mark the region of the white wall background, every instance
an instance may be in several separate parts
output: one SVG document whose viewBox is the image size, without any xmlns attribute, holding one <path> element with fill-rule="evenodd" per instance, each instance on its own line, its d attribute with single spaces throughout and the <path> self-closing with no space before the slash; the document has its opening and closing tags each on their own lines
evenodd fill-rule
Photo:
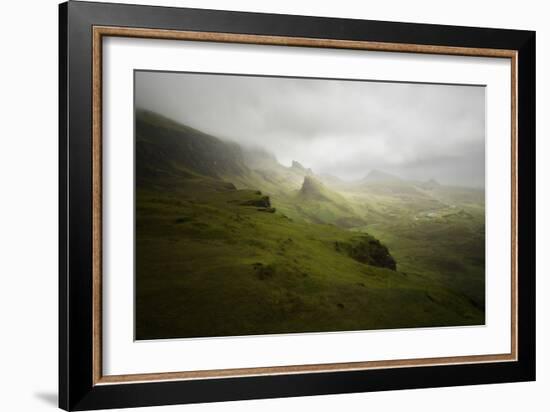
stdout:
<svg viewBox="0 0 550 412">
<path fill-rule="evenodd" d="M 28 0 L 23 2 L 4 2 L 0 7 L 0 40 L 1 44 L 0 83 L 0 188 L 0 311 L 0 410 L 41 412 L 55 409 L 57 401 L 57 77 L 57 0 Z M 475 411 L 488 409 L 502 412 L 522 410 L 545 411 L 550 403 L 545 393 L 550 387 L 550 356 L 548 351 L 550 336 L 550 303 L 545 297 L 550 293 L 550 283 L 547 276 L 550 266 L 545 253 L 549 241 L 544 235 L 550 228 L 550 220 L 545 210 L 550 210 L 550 197 L 544 177 L 550 175 L 550 145 L 548 137 L 550 123 L 547 114 L 549 110 L 550 37 L 549 14 L 544 2 L 536 0 L 482 2 L 478 0 L 463 0 L 459 2 L 393 0 L 366 2 L 350 0 L 276 0 L 265 1 L 241 0 L 173 0 L 157 1 L 151 0 L 144 3 L 221 9 L 461 25 L 529 29 L 537 31 L 537 165 L 538 253 L 537 270 L 538 382 L 511 384 L 283 399 L 165 407 L 164 410 L 191 412 L 229 411 L 330 410 L 362 411 L 367 410 Z"/>
</svg>

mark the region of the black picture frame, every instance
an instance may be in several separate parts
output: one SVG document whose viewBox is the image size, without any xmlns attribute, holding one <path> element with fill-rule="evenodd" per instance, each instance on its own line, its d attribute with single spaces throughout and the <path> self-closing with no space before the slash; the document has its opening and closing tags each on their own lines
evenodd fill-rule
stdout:
<svg viewBox="0 0 550 412">
<path fill-rule="evenodd" d="M 83 410 L 314 395 L 526 381 L 535 380 L 535 86 L 535 32 L 527 31 L 296 16 L 69 1 L 59 6 L 59 404 L 64 410 Z M 518 283 L 517 362 L 493 362 L 313 373 L 302 373 L 210 379 L 181 380 L 101 385 L 93 384 L 93 288 L 92 265 L 93 256 L 92 203 L 92 27 L 109 26 L 327 39 L 511 50 L 517 51 L 518 197 L 517 201 Z"/>
</svg>

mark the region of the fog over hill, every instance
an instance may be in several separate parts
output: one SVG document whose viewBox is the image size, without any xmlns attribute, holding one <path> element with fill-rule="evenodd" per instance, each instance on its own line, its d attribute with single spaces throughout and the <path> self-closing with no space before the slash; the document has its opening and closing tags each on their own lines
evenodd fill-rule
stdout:
<svg viewBox="0 0 550 412">
<path fill-rule="evenodd" d="M 364 179 L 370 170 L 379 171 L 410 180 L 426 181 L 433 179 L 441 184 L 480 187 L 484 187 L 485 151 L 485 88 L 477 86 L 460 86 L 265 77 L 138 71 L 136 75 L 136 107 L 153 111 L 202 131 L 256 150 L 259 162 L 275 160 L 290 168 L 296 159 L 306 169 L 310 169 L 319 175 L 327 175 L 347 181 Z"/>
</svg>

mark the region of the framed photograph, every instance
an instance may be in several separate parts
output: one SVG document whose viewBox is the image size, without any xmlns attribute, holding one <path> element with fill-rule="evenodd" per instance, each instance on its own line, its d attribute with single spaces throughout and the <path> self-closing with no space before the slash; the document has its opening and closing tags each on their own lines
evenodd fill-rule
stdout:
<svg viewBox="0 0 550 412">
<path fill-rule="evenodd" d="M 535 380 L 535 32 L 525 31 L 81 2 L 60 4 L 60 272 L 59 276 L 60 316 L 60 407 L 66 411 L 523 381 Z"/>
</svg>

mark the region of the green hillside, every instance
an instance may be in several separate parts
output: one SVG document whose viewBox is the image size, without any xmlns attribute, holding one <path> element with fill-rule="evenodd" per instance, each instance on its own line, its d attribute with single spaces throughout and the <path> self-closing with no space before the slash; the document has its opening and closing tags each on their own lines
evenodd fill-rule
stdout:
<svg viewBox="0 0 550 412">
<path fill-rule="evenodd" d="M 416 188 L 407 194 L 384 191 L 367 181 L 340 190 L 297 162 L 289 167 L 282 166 L 270 155 L 229 143 L 149 112 L 137 111 L 136 116 L 136 338 L 142 339 L 355 330 L 480 324 L 484 322 L 483 256 L 471 234 L 483 235 L 483 205 L 448 188 L 435 193 Z M 458 204 L 456 197 L 469 199 L 467 205 Z"/>
</svg>

